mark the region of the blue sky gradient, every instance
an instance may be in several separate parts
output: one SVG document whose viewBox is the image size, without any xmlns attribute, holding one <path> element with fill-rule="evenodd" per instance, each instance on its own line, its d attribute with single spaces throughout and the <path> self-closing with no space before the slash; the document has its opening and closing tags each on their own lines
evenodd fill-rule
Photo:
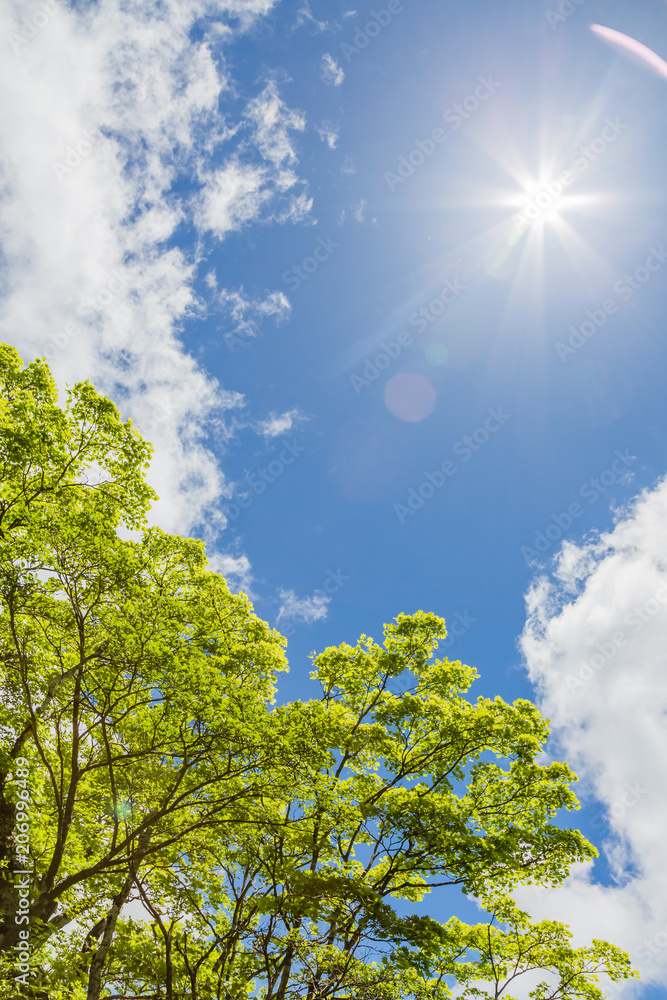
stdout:
<svg viewBox="0 0 667 1000">
<path fill-rule="evenodd" d="M 538 916 L 568 917 L 577 934 L 612 938 L 630 950 L 646 978 L 636 996 L 664 997 L 667 869 L 660 847 L 664 805 L 665 621 L 657 581 L 665 577 L 666 362 L 667 214 L 664 165 L 667 80 L 590 31 L 596 22 L 625 33 L 667 59 L 667 5 L 661 0 L 583 0 L 456 3 L 420 0 L 350 6 L 305 0 L 170 4 L 143 13 L 119 2 L 59 4 L 31 39 L 21 9 L 8 5 L 4 85 L 18 106 L 5 114 L 7 182 L 3 335 L 28 358 L 47 353 L 60 384 L 90 376 L 156 444 L 157 519 L 167 528 L 205 536 L 213 560 L 252 595 L 257 612 L 289 636 L 290 675 L 281 679 L 280 699 L 311 697 L 309 652 L 380 631 L 399 611 L 432 610 L 448 620 L 447 654 L 481 671 L 472 694 L 535 698 L 555 723 L 553 754 L 566 754 L 582 776 L 582 810 L 573 820 L 603 850 L 599 861 L 559 895 L 524 897 Z M 114 268 L 126 279 L 122 291 L 96 300 Z M 92 127 L 102 136 L 85 154 L 66 154 Z M 53 339 L 75 315 L 82 326 L 78 341 Z M 603 658 L 594 681 L 578 674 L 596 653 Z M 474 904 L 460 902 L 459 914 L 474 918 Z M 59 51 L 70 53 L 71 85 Z M 98 305 L 77 309 L 86 294 Z"/>
</svg>

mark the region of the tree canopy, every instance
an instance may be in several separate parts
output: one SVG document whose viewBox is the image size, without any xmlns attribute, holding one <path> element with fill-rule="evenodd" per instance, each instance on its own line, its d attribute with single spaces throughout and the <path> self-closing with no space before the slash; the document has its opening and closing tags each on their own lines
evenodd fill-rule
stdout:
<svg viewBox="0 0 667 1000">
<path fill-rule="evenodd" d="M 466 697 L 477 671 L 436 655 L 446 631 L 443 619 L 431 613 L 402 614 L 386 627 L 382 645 L 369 638 L 327 649 L 313 658 L 313 698 L 281 705 L 276 699 L 277 675 L 287 667 L 284 638 L 254 614 L 250 601 L 208 568 L 203 543 L 145 526 L 153 494 L 145 479 L 152 448 L 88 382 L 75 385 L 61 409 L 49 367 L 39 359 L 24 367 L 13 347 L 0 346 L 0 651 L 2 694 L 0 713 L 0 999 L 99 1000 L 233 1000 L 257 996 L 270 1000 L 435 1000 L 452 995 L 496 997 L 520 990 L 540 1000 L 602 999 L 598 975 L 617 981 L 633 975 L 627 955 L 606 941 L 574 948 L 567 927 L 554 921 L 534 922 L 513 903 L 512 890 L 521 884 L 558 885 L 574 863 L 596 857 L 595 848 L 557 816 L 578 807 L 568 764 L 542 762 L 549 726 L 532 702 Z M 454 916 L 443 924 L 415 905 L 445 886 L 457 887 L 480 903 L 481 923 L 470 927 Z"/>
</svg>

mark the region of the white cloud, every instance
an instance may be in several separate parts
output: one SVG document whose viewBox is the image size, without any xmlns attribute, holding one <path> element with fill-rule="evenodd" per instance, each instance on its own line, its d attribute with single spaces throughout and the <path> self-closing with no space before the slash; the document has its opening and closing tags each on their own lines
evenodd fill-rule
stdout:
<svg viewBox="0 0 667 1000">
<path fill-rule="evenodd" d="M 234 592 L 242 591 L 252 598 L 252 585 L 253 579 L 250 562 L 246 555 L 235 556 L 227 553 L 214 553 L 209 556 L 209 565 L 212 570 L 224 576 L 230 589 Z"/>
<path fill-rule="evenodd" d="M 340 86 L 344 80 L 345 74 L 343 70 L 332 55 L 326 52 L 322 57 L 321 70 L 321 76 L 324 81 L 334 86 Z"/>
<path fill-rule="evenodd" d="M 279 223 L 291 222 L 293 225 L 301 221 L 308 216 L 311 212 L 313 204 L 313 198 L 308 198 L 307 193 L 303 191 L 298 194 L 293 194 L 285 208 L 273 214 L 272 219 Z M 317 219 L 311 219 L 310 224 L 316 224 Z"/>
<path fill-rule="evenodd" d="M 329 22 L 320 20 L 314 16 L 307 0 L 297 12 L 297 17 L 292 30 L 295 30 L 308 22 L 314 25 L 318 33 L 326 30 L 333 30 L 332 26 Z"/>
<path fill-rule="evenodd" d="M 277 621 L 296 622 L 309 624 L 315 621 L 326 619 L 328 613 L 328 608 L 331 598 L 323 594 L 315 594 L 311 597 L 298 598 L 294 590 L 287 590 L 281 589 L 279 595 L 281 602 Z"/>
<path fill-rule="evenodd" d="M 316 129 L 321 140 L 327 144 L 329 148 L 333 149 L 336 148 L 339 135 L 337 131 L 332 127 L 326 124 Z"/>
<path fill-rule="evenodd" d="M 297 407 L 282 414 L 271 413 L 268 418 L 257 423 L 257 430 L 264 436 L 269 438 L 279 436 L 286 433 L 307 420 L 304 414 L 303 415 Z"/>
<path fill-rule="evenodd" d="M 239 346 L 243 345 L 245 339 L 255 337 L 258 333 L 265 317 L 273 317 L 277 324 L 285 319 L 291 309 L 289 301 L 282 291 L 267 292 L 264 298 L 257 297 L 249 298 L 245 296 L 242 287 L 238 290 L 222 289 L 217 299 L 222 310 L 229 318 L 222 340 L 232 352 Z"/>
<path fill-rule="evenodd" d="M 604 937 L 628 950 L 646 985 L 664 983 L 667 970 L 667 857 L 663 844 L 667 822 L 667 585 L 667 479 L 645 493 L 633 505 L 618 513 L 614 529 L 585 543 L 565 545 L 551 575 L 539 578 L 527 596 L 528 618 L 521 642 L 530 677 L 537 687 L 540 707 L 553 724 L 554 754 L 566 758 L 582 780 L 583 794 L 599 801 L 606 823 L 598 826 L 608 831 L 602 846 L 614 880 L 610 886 L 596 884 L 591 866 L 582 866 L 564 888 L 538 894 L 525 889 L 521 899 L 536 916 L 552 916 L 572 924 L 579 938 Z"/>
<path fill-rule="evenodd" d="M 263 157 L 277 167 L 281 167 L 286 163 L 293 164 L 296 160 L 296 153 L 292 145 L 290 131 L 303 131 L 305 127 L 305 117 L 301 112 L 288 108 L 278 95 L 275 81 L 270 81 L 259 96 L 249 103 L 246 112 L 248 120 L 253 123 L 255 132 L 255 141 Z"/>
<path fill-rule="evenodd" d="M 275 81 L 269 81 L 259 95 L 248 103 L 244 113 L 244 126 L 250 131 L 251 141 L 242 140 L 239 150 L 223 165 L 203 176 L 202 190 L 194 201 L 195 220 L 200 229 L 211 232 L 219 239 L 249 223 L 260 220 L 267 204 L 291 191 L 300 181 L 292 168 L 298 157 L 292 142 L 292 132 L 305 130 L 305 118 L 301 112 L 288 108 L 279 96 Z M 264 217 L 265 221 L 297 222 L 310 212 L 313 203 L 304 190 L 291 193 L 282 207 Z M 253 149 L 259 151 L 264 163 L 244 162 L 241 157 Z M 234 132 L 237 139 L 243 130 Z"/>
<path fill-rule="evenodd" d="M 362 223 L 365 219 L 365 210 L 367 203 L 365 199 L 361 199 L 352 209 L 354 217 L 356 221 Z"/>
<path fill-rule="evenodd" d="M 267 180 L 267 172 L 264 167 L 248 164 L 244 164 L 234 160 L 217 169 L 207 178 L 202 190 L 196 201 L 195 218 L 199 228 L 212 232 L 219 240 L 229 233 L 258 218 L 265 203 L 271 199 L 273 191 Z"/>
<path fill-rule="evenodd" d="M 273 0 L 172 0 L 141 8 L 116 0 L 101 0 L 81 12 L 60 3 L 55 14 L 24 43 L 20 39 L 0 63 L 1 198 L 0 211 L 5 271 L 0 316 L 0 332 L 27 360 L 46 353 L 59 386 L 86 378 L 111 397 L 155 444 L 156 455 L 148 476 L 161 497 L 151 517 L 166 529 L 188 533 L 204 522 L 213 532 L 225 524 L 215 505 L 225 488 L 223 473 L 204 442 L 204 428 L 225 423 L 227 411 L 243 405 L 241 395 L 222 389 L 184 349 L 178 335 L 183 323 L 203 310 L 192 288 L 202 251 L 167 245 L 180 222 L 194 213 L 194 223 L 220 237 L 261 217 L 293 222 L 311 208 L 295 174 L 296 154 L 289 137 L 304 127 L 303 115 L 284 106 L 273 82 L 248 104 L 244 119 L 232 125 L 219 109 L 234 92 L 217 52 L 223 44 L 273 7 Z M 0 38 L 22 29 L 26 10 L 15 0 L 0 7 Z M 174 181 L 182 175 L 203 185 L 201 195 L 189 204 L 171 192 Z M 196 21 L 208 25 L 203 36 L 193 41 L 189 32 Z M 220 153 L 233 139 L 236 143 L 221 162 Z M 276 316 L 286 304 L 273 300 Z"/>
</svg>

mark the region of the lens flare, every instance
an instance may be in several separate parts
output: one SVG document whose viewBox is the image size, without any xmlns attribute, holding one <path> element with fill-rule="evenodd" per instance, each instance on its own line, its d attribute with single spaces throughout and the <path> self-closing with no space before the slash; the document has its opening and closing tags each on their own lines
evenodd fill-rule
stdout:
<svg viewBox="0 0 667 1000">
<path fill-rule="evenodd" d="M 641 62 L 642 65 L 647 66 L 664 79 L 667 79 L 667 62 L 646 46 L 634 39 L 616 30 L 596 24 L 591 24 L 591 29 L 594 33 L 613 46 L 620 49 Z"/>
<path fill-rule="evenodd" d="M 435 342 L 428 345 L 425 350 L 425 359 L 427 364 L 432 367 L 437 367 L 446 363 L 449 356 L 449 349 L 443 344 Z"/>
<path fill-rule="evenodd" d="M 389 380 L 385 388 L 385 402 L 388 408 L 395 416 L 404 421 L 411 422 L 419 422 L 429 415 L 433 411 L 436 401 L 436 391 L 429 381 L 422 376 L 416 374 L 401 372 Z"/>
</svg>

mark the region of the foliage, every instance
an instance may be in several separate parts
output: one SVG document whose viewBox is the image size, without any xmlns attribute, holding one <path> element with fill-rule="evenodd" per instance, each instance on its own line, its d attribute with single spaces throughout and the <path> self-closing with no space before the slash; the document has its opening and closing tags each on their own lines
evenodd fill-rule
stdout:
<svg viewBox="0 0 667 1000">
<path fill-rule="evenodd" d="M 520 975 L 547 977 L 530 994 L 538 1000 L 602 997 L 594 979 L 600 972 L 618 980 L 632 975 L 626 955 L 602 941 L 574 950 L 564 925 L 532 921 L 510 901 L 519 883 L 560 884 L 574 862 L 596 856 L 582 834 L 554 823 L 558 811 L 578 808 L 568 765 L 539 763 L 549 727 L 533 704 L 465 697 L 477 673 L 459 662 L 435 658 L 445 622 L 433 614 L 398 615 L 380 646 L 366 636 L 313 657 L 319 698 L 275 705 L 276 674 L 286 667 L 283 638 L 254 615 L 251 604 L 208 568 L 202 544 L 145 527 L 152 494 L 144 479 L 151 448 L 88 383 L 75 386 L 61 410 L 47 366 L 38 360 L 24 368 L 12 348 L 0 347 L 0 654 L 3 694 L 0 716 L 0 1000 L 23 996 L 69 1000 L 111 998 L 322 1000 L 447 997 L 457 982 L 464 996 L 496 996 Z M 478 899 L 492 919 L 476 927 L 404 913 L 435 889 L 451 885 Z M 16 945 L 21 942 L 22 878 L 30 885 L 31 974 L 17 980 Z"/>
</svg>

